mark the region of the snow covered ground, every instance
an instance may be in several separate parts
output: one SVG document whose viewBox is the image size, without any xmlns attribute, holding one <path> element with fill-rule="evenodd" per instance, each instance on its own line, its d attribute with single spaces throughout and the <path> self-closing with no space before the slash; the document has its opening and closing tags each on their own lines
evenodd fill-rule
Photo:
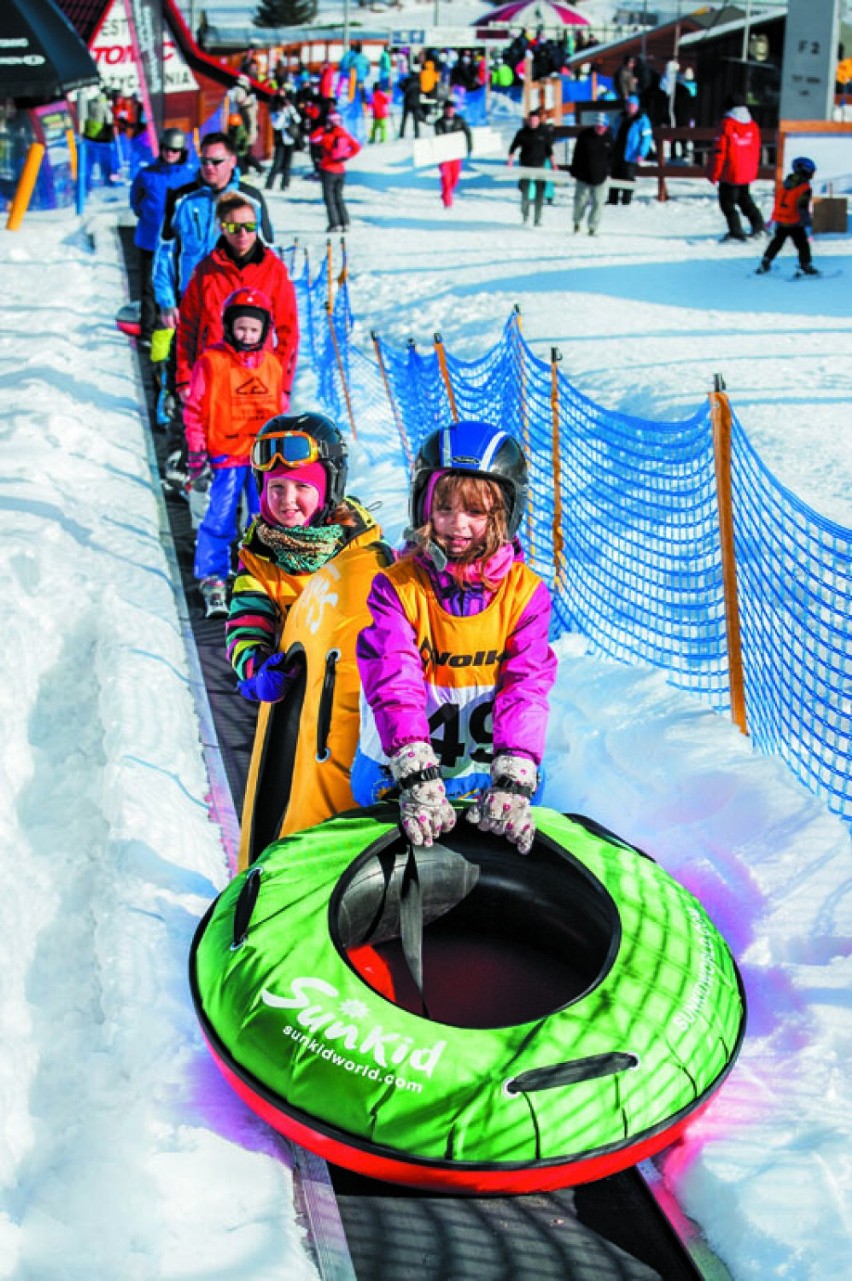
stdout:
<svg viewBox="0 0 852 1281">
<path fill-rule="evenodd" d="M 112 321 L 126 294 L 114 232 L 126 195 L 91 207 L 84 230 L 72 211 L 30 215 L 19 232 L 0 234 L 0 382 L 4 402 L 0 495 L 6 634 L 0 678 L 4 733 L 0 757 L 4 870 L 0 933 L 4 941 L 0 1042 L 0 1277 L 18 1281 L 313 1277 L 292 1205 L 290 1162 L 277 1138 L 229 1093 L 205 1052 L 190 1005 L 184 969 L 195 922 L 228 877 L 219 829 L 208 820 L 208 784 L 170 563 L 161 538 L 165 516 L 150 462 L 132 350 Z M 549 804 L 587 813 L 646 849 L 702 899 L 735 951 L 749 992 L 750 1026 L 739 1063 L 702 1121 L 657 1163 L 668 1194 L 696 1221 L 737 1281 L 831 1281 L 852 1272 L 852 1114 L 847 1103 L 852 1037 L 852 867 L 849 831 L 776 760 L 759 757 L 726 721 L 666 683 L 662 672 L 595 661 L 574 636 L 563 639 L 549 735 Z M 347 190 L 355 223 L 348 241 L 352 302 L 364 346 L 371 328 L 402 344 L 411 334 L 427 346 L 438 328 L 451 352 L 475 356 L 493 343 L 512 304 L 521 303 L 526 337 L 542 356 L 558 345 L 571 381 L 596 402 L 659 419 L 679 417 L 702 400 L 719 371 L 757 449 L 780 480 L 827 518 L 852 527 L 852 345 L 848 306 L 852 245 L 842 236 L 816 242 L 816 262 L 845 272 L 837 278 L 789 284 L 790 255 L 768 280 L 751 276 L 758 249 L 717 244 L 722 222 L 709 185 L 677 184 L 669 204 L 657 204 L 651 180 L 632 207 L 608 210 L 599 236 L 573 235 L 564 187 L 537 231 L 520 226 L 515 187 L 492 176 L 465 178 L 456 208 L 442 209 L 435 172 L 412 170 L 408 143 L 371 148 L 353 164 Z M 406 481 L 392 423 L 363 434 L 353 450 L 353 491 L 385 500 L 380 514 L 393 537 L 402 525 Z M 325 220 L 316 184 L 299 175 L 290 194 L 270 200 L 281 244 L 294 235 L 323 253 Z M 302 408 L 310 403 L 312 372 L 303 368 L 297 394 Z"/>
</svg>

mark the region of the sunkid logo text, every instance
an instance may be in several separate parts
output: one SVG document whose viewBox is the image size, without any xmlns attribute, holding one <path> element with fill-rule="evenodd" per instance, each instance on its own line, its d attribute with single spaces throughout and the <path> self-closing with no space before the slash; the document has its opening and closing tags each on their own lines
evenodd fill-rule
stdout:
<svg viewBox="0 0 852 1281">
<path fill-rule="evenodd" d="M 389 1031 L 377 1024 L 365 1029 L 354 1021 L 366 1016 L 367 1008 L 361 1000 L 344 999 L 338 1007 L 328 1009 L 328 1001 L 338 1001 L 340 994 L 332 985 L 317 977 L 301 977 L 293 980 L 291 986 L 292 996 L 279 996 L 267 989 L 262 989 L 261 998 L 266 1005 L 276 1009 L 297 1010 L 296 1023 L 326 1040 L 340 1042 L 350 1052 L 370 1056 L 375 1063 L 382 1067 L 406 1065 L 407 1070 L 420 1072 L 430 1077 L 446 1045 L 442 1039 L 429 1047 L 416 1047 L 412 1037 Z"/>
<path fill-rule="evenodd" d="M 481 667 L 493 666 L 502 662 L 507 656 L 505 652 L 494 649 L 476 651 L 472 653 L 454 653 L 448 650 L 438 651 L 426 637 L 420 645 L 420 653 L 424 669 L 428 668 L 430 664 L 437 667 L 446 666 L 454 668 Z"/>
</svg>

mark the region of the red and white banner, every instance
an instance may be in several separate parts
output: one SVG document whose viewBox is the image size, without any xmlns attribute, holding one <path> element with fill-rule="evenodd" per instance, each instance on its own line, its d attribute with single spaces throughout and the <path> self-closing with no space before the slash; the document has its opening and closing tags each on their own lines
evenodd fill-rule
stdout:
<svg viewBox="0 0 852 1281">
<path fill-rule="evenodd" d="M 124 4 L 124 0 L 112 0 L 89 46 L 91 55 L 108 90 L 116 89 L 124 96 L 138 95 L 142 97 L 140 78 Z M 162 35 L 162 74 L 163 90 L 166 94 L 197 90 L 199 86 L 183 56 L 169 34 L 168 27 L 164 23 Z"/>
</svg>

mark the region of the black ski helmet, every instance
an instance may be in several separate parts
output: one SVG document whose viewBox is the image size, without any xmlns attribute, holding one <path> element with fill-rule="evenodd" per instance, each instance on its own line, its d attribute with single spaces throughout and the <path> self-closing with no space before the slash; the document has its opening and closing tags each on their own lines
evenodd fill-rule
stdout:
<svg viewBox="0 0 852 1281">
<path fill-rule="evenodd" d="M 435 473 L 447 471 L 480 476 L 497 482 L 505 492 L 508 536 L 513 539 L 519 528 L 526 508 L 528 495 L 528 468 L 522 451 L 516 440 L 507 433 L 485 422 L 461 420 L 429 435 L 421 446 L 414 462 L 410 491 L 409 520 L 414 529 L 426 524 L 429 514 L 425 509 L 425 501 L 430 480 Z"/>
<path fill-rule="evenodd" d="M 286 440 L 287 436 L 295 438 L 294 443 L 301 437 L 308 436 L 316 443 L 317 456 L 315 460 L 321 462 L 326 476 L 326 496 L 320 519 L 332 512 L 344 498 L 348 472 L 348 450 L 339 430 L 332 420 L 319 413 L 307 412 L 296 415 L 276 415 L 262 426 L 255 440 L 252 452 L 253 473 L 258 492 L 262 491 L 263 475 L 274 459 L 279 459 L 282 466 L 290 465 L 287 456 L 291 449 Z M 292 465 L 298 468 L 298 461 L 294 460 Z M 304 457 L 303 462 L 314 461 Z"/>
<path fill-rule="evenodd" d="M 168 127 L 162 131 L 159 140 L 159 147 L 161 152 L 166 149 L 175 150 L 181 152 L 181 163 L 186 162 L 188 154 L 186 134 L 182 130 L 176 127 Z"/>
<path fill-rule="evenodd" d="M 272 323 L 272 302 L 264 292 L 255 288 L 241 287 L 230 294 L 226 299 L 223 307 L 222 316 L 223 333 L 227 341 L 238 350 L 257 350 L 262 348 L 268 337 Z M 242 316 L 259 320 L 263 327 L 259 341 L 247 347 L 235 339 L 233 331 L 233 323 Z"/>
</svg>

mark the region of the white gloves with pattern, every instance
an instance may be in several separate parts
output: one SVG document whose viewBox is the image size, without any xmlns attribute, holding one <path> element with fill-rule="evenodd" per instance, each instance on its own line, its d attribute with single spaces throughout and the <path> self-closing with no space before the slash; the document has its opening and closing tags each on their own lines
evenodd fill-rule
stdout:
<svg viewBox="0 0 852 1281">
<path fill-rule="evenodd" d="M 516 845 L 520 854 L 527 854 L 531 848 L 536 831 L 531 809 L 531 798 L 537 786 L 537 767 L 531 759 L 506 753 L 496 756 L 491 765 L 491 783 L 467 811 L 466 818 L 484 831 L 503 836 Z"/>
<path fill-rule="evenodd" d="M 448 832 L 455 826 L 456 816 L 447 799 L 437 758 L 429 742 L 415 741 L 404 746 L 390 759 L 389 764 L 394 780 L 400 784 L 399 804 L 402 828 L 407 838 L 415 845 L 430 846 L 444 832 Z"/>
</svg>

